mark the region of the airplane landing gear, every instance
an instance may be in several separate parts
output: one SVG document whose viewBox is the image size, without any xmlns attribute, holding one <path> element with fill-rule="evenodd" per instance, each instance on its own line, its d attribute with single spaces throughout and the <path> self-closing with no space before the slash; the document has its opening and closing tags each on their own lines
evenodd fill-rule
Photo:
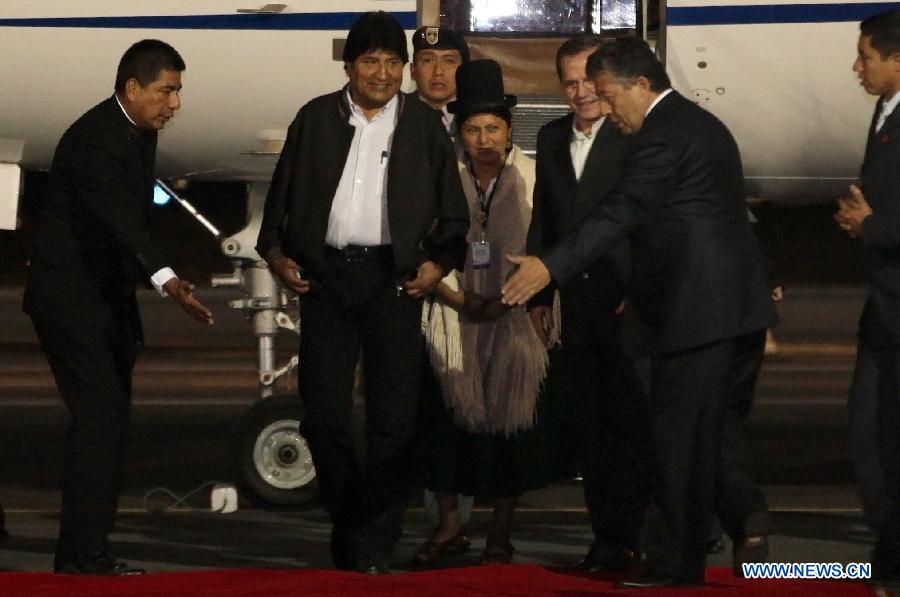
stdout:
<svg viewBox="0 0 900 597">
<path fill-rule="evenodd" d="M 230 301 L 230 307 L 244 310 L 252 323 L 253 334 L 257 343 L 260 399 L 243 417 L 238 434 L 234 462 L 237 483 L 245 496 L 258 506 L 297 506 L 308 502 L 312 494 L 304 489 L 316 476 L 307 444 L 298 431 L 303 412 L 298 395 L 276 395 L 276 383 L 279 378 L 293 374 L 299 363 L 296 354 L 280 365 L 276 361 L 275 336 L 284 329 L 298 336 L 301 332 L 297 301 L 278 282 L 254 248 L 261 223 L 268 184 L 250 183 L 247 207 L 248 221 L 246 227 L 233 235 L 220 241 L 222 252 L 232 260 L 234 268 L 232 274 L 213 276 L 212 285 L 242 288 L 245 294 L 244 298 Z"/>
<path fill-rule="evenodd" d="M 310 500 L 310 493 L 303 488 L 315 478 L 315 471 L 305 439 L 299 433 L 299 423 L 303 416 L 299 397 L 295 395 L 279 395 L 257 402 L 245 415 L 240 426 L 235 457 L 236 476 L 243 494 L 258 506 L 294 506 Z"/>
</svg>

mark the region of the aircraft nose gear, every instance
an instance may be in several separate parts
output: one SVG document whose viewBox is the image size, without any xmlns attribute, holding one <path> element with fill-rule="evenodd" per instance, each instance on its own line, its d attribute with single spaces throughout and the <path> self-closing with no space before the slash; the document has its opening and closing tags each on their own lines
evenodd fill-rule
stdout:
<svg viewBox="0 0 900 597">
<path fill-rule="evenodd" d="M 236 459 L 239 482 L 244 493 L 256 504 L 282 506 L 295 505 L 310 498 L 310 494 L 302 489 L 315 478 L 315 471 L 305 439 L 300 434 L 301 405 L 298 396 L 291 395 L 269 398 L 258 403 L 246 414 L 241 426 L 238 453 Z"/>
<path fill-rule="evenodd" d="M 226 239 L 215 233 L 223 253 L 232 260 L 233 270 L 230 274 L 213 276 L 212 286 L 242 288 L 245 297 L 228 303 L 232 308 L 244 310 L 252 324 L 252 330 L 257 343 L 259 387 L 259 400 L 244 417 L 239 432 L 235 457 L 236 481 L 245 496 L 259 506 L 295 506 L 308 501 L 312 495 L 303 488 L 316 477 L 307 443 L 298 431 L 302 415 L 300 400 L 296 394 L 276 396 L 276 382 L 296 371 L 299 361 L 295 354 L 279 367 L 276 361 L 275 336 L 284 329 L 297 335 L 301 333 L 297 299 L 283 288 L 254 248 L 261 224 L 268 183 L 251 183 L 248 190 L 246 226 Z M 201 217 L 196 211 L 184 206 L 195 217 Z"/>
</svg>

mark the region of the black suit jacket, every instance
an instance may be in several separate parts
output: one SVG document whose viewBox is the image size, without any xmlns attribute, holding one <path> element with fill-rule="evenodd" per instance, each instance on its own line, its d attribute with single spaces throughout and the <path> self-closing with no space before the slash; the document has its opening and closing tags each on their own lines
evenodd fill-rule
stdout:
<svg viewBox="0 0 900 597">
<path fill-rule="evenodd" d="M 635 137 L 621 177 L 610 194 L 580 226 L 542 257 L 554 279 L 563 284 L 599 256 L 609 252 L 624 237 L 631 236 L 632 274 L 627 302 L 651 328 L 650 349 L 657 355 L 670 354 L 776 325 L 777 318 L 767 285 L 764 265 L 748 220 L 741 162 L 737 145 L 726 127 L 708 112 L 673 91 L 653 108 Z"/>
<path fill-rule="evenodd" d="M 147 222 L 153 194 L 156 132 L 141 130 L 131 124 L 113 96 L 82 115 L 62 136 L 52 162 L 47 192 L 35 213 L 24 308 L 33 315 L 57 313 L 60 317 L 73 309 L 86 319 L 94 308 L 113 307 L 113 313 L 137 317 L 132 303 L 135 285 L 149 285 L 149 276 L 167 265 L 149 238 Z"/>
<path fill-rule="evenodd" d="M 860 334 L 866 341 L 878 345 L 900 345 L 900 109 L 895 109 L 885 122 L 880 131 L 876 133 L 874 129 L 883 100 L 879 100 L 871 126 L 863 165 L 861 171 L 862 190 L 873 212 L 863 223 L 861 240 L 870 282 L 869 295 L 860 322 Z"/>
<path fill-rule="evenodd" d="M 424 260 L 431 259 L 449 269 L 455 267 L 462 268 L 466 251 L 465 238 L 469 221 L 468 207 L 461 185 L 454 151 L 439 114 L 427 104 L 400 93 L 397 124 L 393 137 L 387 168 L 387 191 L 388 217 L 396 273 L 400 276 L 411 274 Z M 328 278 L 324 268 L 325 238 L 332 204 L 354 136 L 354 127 L 348 122 L 350 111 L 343 90 L 314 99 L 303 106 L 292 124 L 273 176 L 256 249 L 270 263 L 282 253 L 294 259 L 316 279 Z"/>
<path fill-rule="evenodd" d="M 612 121 L 606 120 L 598 129 L 580 179 L 576 179 L 570 152 L 574 115 L 569 114 L 545 124 L 538 132 L 537 142 L 536 180 L 531 224 L 528 235 L 527 254 L 539 254 L 554 246 L 602 203 L 620 176 L 624 158 L 628 150 L 629 140 L 618 132 Z M 591 263 L 584 269 L 599 304 L 617 306 L 623 298 L 630 270 L 630 258 L 627 239 L 623 239 L 607 253 Z M 531 300 L 530 305 L 551 305 L 556 284 L 552 284 Z"/>
</svg>

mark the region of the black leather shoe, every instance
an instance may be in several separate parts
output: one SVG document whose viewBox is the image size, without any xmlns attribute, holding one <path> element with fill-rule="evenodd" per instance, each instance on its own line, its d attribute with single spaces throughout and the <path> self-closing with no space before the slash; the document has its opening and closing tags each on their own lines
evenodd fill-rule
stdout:
<svg viewBox="0 0 900 597">
<path fill-rule="evenodd" d="M 900 592 L 900 579 L 895 579 L 893 580 L 873 580 L 868 583 L 876 597 L 896 597 Z"/>
<path fill-rule="evenodd" d="M 358 557 L 357 571 L 366 574 L 378 575 L 391 574 L 392 572 L 390 568 L 388 556 L 381 554 L 360 554 Z"/>
<path fill-rule="evenodd" d="M 635 579 L 622 581 L 616 583 L 616 588 L 630 589 L 676 587 L 700 586 L 703 582 L 692 582 L 672 576 L 662 575 L 645 575 Z"/>
<path fill-rule="evenodd" d="M 1 502 L 0 504 L 0 547 L 4 544 L 9 537 L 9 533 L 7 531 L 5 527 L 5 513 Z"/>
<path fill-rule="evenodd" d="M 356 546 L 356 542 L 352 534 L 337 527 L 333 527 L 331 535 L 330 547 L 333 564 L 337 569 L 344 570 L 353 570 L 357 568 Z"/>
<path fill-rule="evenodd" d="M 767 561 L 769 552 L 768 535 L 771 525 L 771 521 L 768 512 L 760 511 L 749 514 L 743 524 L 744 537 L 736 542 L 733 549 L 732 566 L 734 577 L 743 578 L 743 563 L 763 563 Z"/>
<path fill-rule="evenodd" d="M 755 563 L 764 563 L 768 560 L 769 548 L 768 541 L 766 535 L 756 535 L 744 539 L 734 546 L 733 552 L 732 563 L 733 573 L 736 578 L 744 578 L 743 567 L 744 564 Z"/>
<path fill-rule="evenodd" d="M 57 560 L 54 567 L 54 572 L 58 574 L 81 575 L 112 576 L 130 576 L 143 575 L 147 572 L 143 569 L 131 567 L 124 563 L 115 561 L 113 558 L 107 555 L 103 555 L 95 559 L 87 562 Z"/>
<path fill-rule="evenodd" d="M 640 561 L 640 553 L 635 550 L 622 548 L 612 548 L 594 543 L 585 556 L 574 568 L 580 571 L 595 573 L 613 571 L 621 571 L 633 569 Z"/>
<path fill-rule="evenodd" d="M 725 549 L 725 545 L 722 539 L 715 540 L 709 540 L 706 545 L 707 549 L 707 554 L 716 555 L 722 553 Z"/>
</svg>

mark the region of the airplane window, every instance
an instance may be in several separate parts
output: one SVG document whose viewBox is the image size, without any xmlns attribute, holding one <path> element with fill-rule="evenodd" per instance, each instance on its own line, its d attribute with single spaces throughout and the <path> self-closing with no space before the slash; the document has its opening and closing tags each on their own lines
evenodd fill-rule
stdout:
<svg viewBox="0 0 900 597">
<path fill-rule="evenodd" d="M 441 0 L 441 25 L 459 31 L 473 33 L 500 33 L 563 36 L 590 31 L 596 33 L 630 30 L 634 31 L 638 25 L 640 0 Z M 651 5 L 657 4 L 656 0 L 650 0 Z"/>
<path fill-rule="evenodd" d="M 595 0 L 592 17 L 593 26 L 592 28 L 595 33 L 600 33 L 604 31 L 632 29 L 637 28 L 637 3 L 633 0 Z"/>
<path fill-rule="evenodd" d="M 590 0 L 441 0 L 441 24 L 460 31 L 480 33 L 533 33 L 551 35 L 566 35 L 585 32 Z"/>
</svg>

